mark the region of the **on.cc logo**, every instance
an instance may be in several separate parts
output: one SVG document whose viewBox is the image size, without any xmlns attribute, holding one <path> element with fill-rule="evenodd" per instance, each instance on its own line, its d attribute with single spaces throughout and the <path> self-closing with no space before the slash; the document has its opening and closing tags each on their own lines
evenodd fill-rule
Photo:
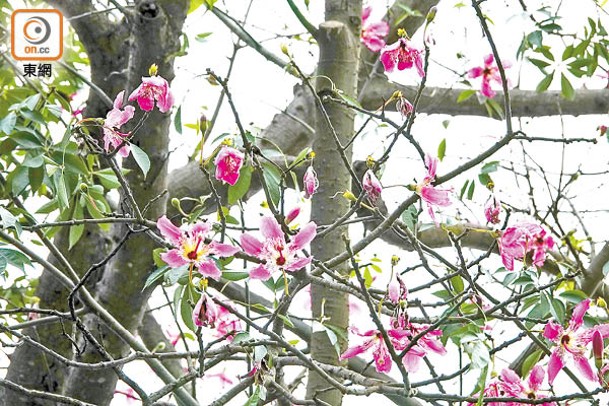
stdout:
<svg viewBox="0 0 609 406">
<path fill-rule="evenodd" d="M 20 9 L 13 12 L 11 18 L 11 53 L 15 60 L 22 61 L 52 61 L 61 58 L 63 51 L 63 16 L 58 10 L 52 9 Z"/>
</svg>

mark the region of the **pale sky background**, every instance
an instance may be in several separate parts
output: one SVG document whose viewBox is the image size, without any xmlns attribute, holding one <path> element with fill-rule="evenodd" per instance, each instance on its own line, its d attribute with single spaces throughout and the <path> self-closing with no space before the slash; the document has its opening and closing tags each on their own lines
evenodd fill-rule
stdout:
<svg viewBox="0 0 609 406">
<path fill-rule="evenodd" d="M 201 8 L 187 19 L 185 30 L 190 42 L 189 54 L 176 60 L 176 78 L 172 83 L 177 105 L 182 105 L 182 123 L 194 123 L 202 111 L 211 117 L 220 88 L 211 86 L 202 75 L 208 67 L 221 76 L 225 75 L 235 39 L 218 19 Z M 442 0 L 439 5 L 436 20 L 431 28 L 436 44 L 432 47 L 431 64 L 428 75 L 428 86 L 461 86 L 455 83 L 467 69 L 482 64 L 482 58 L 491 51 L 469 2 L 462 8 L 454 7 L 458 0 Z M 243 123 L 251 124 L 250 129 L 262 128 L 292 100 L 292 87 L 297 81 L 251 49 L 239 50 L 230 86 Z M 419 115 L 412 132 L 425 151 L 435 154 L 440 140 L 447 139 L 447 155 L 437 171 L 441 174 L 453 169 L 461 160 L 473 157 L 499 139 L 506 130 L 503 122 L 485 118 L 434 116 Z M 312 72 L 317 59 L 317 48 L 306 43 L 282 38 L 274 39 L 276 33 L 304 33 L 286 2 L 253 0 L 248 20 L 248 31 L 273 52 L 281 56 L 280 44 L 286 43 L 299 66 L 306 72 Z M 515 65 L 507 71 L 512 83 L 524 89 L 534 89 L 542 76 L 534 66 L 520 66 L 515 57 L 523 32 L 531 29 L 531 22 L 515 0 L 482 3 L 494 24 L 491 28 L 502 59 L 511 61 Z M 396 147 L 381 179 L 386 188 L 382 195 L 391 208 L 411 194 L 402 187 L 386 187 L 406 184 L 423 177 L 424 169 L 419 159 L 413 160 L 413 149 L 402 139 Z M 515 126 L 532 136 L 558 136 L 562 129 L 566 137 L 594 137 L 598 124 L 609 124 L 606 116 L 571 117 L 514 121 Z M 596 145 L 570 145 L 565 172 L 603 170 L 607 168 L 609 144 L 603 139 Z M 600 15 L 609 28 L 608 16 L 597 11 L 592 0 L 568 0 L 562 2 L 561 14 L 567 17 L 559 21 L 567 32 L 581 32 L 588 16 Z M 575 204 L 589 210 L 606 209 L 607 183 L 596 177 L 577 185 Z M 440 219 L 453 220 L 458 211 L 461 219 L 484 222 L 481 208 L 489 193 L 477 183 L 474 202 L 458 202 L 446 210 Z M 170 161 L 170 168 L 182 167 L 198 141 L 194 131 L 185 127 L 182 136 L 173 130 L 171 145 L 175 150 Z M 373 125 L 355 145 L 354 156 L 361 160 L 371 153 L 376 157 L 382 155 L 387 129 L 374 130 Z M 526 148 L 550 175 L 556 176 L 560 170 L 560 145 L 546 143 Z M 508 171 L 504 170 L 493 175 L 500 197 L 527 208 L 527 198 L 514 182 L 514 176 Z M 361 254 L 360 258 L 369 258 L 377 254 L 388 272 L 390 255 L 398 254 L 403 263 L 416 262 L 416 255 L 376 241 Z M 216 377 L 197 381 L 201 404 L 206 404 L 229 388 L 222 388 Z M 150 376 L 144 363 L 133 363 L 126 368 L 126 373 L 141 382 L 148 391 L 156 390 L 161 384 Z M 607 213 L 585 215 L 586 225 L 596 241 L 606 240 Z M 224 133 L 237 134 L 230 108 L 224 105 L 210 139 Z M 457 363 L 456 346 L 448 344 L 449 355 L 443 358 L 432 354 L 430 358 L 440 373 L 455 371 Z M 233 0 L 217 4 L 236 18 L 242 18 L 250 1 Z M 259 206 L 262 198 L 259 194 L 246 205 L 248 225 L 255 225 L 258 214 L 266 212 Z M 315 25 L 323 21 L 323 0 L 312 0 L 307 14 Z M 419 78 L 413 71 L 392 73 L 390 79 L 400 83 L 417 84 Z M 243 363 L 220 365 L 233 381 L 247 372 Z M 513 143 L 494 159 L 507 160 L 514 156 L 517 163 L 522 154 L 519 144 Z M 362 399 L 346 398 L 344 405 L 362 405 L 373 401 L 383 405 L 391 403 L 381 395 Z M 602 88 L 606 83 L 601 77 L 573 81 L 574 87 Z M 499 372 L 522 345 L 497 356 L 495 369 Z M 478 170 L 472 170 L 449 183 L 458 192 L 466 179 L 476 179 Z M 573 390 L 563 372 L 554 383 L 558 393 L 567 393 Z M 307 221 L 308 207 L 295 193 L 289 193 L 288 204 L 302 204 L 304 209 L 299 222 Z M 169 332 L 175 332 L 170 314 L 166 311 L 156 315 Z M 373 18 L 381 17 L 389 1 L 369 1 L 374 8 Z M 364 312 L 352 318 L 360 329 L 372 324 Z M 515 334 L 511 327 L 505 331 L 498 327 L 490 332 L 498 340 Z M 426 274 L 413 272 L 407 281 L 415 286 L 428 278 Z M 466 374 L 466 391 L 473 387 L 475 372 Z M 203 44 L 195 40 L 195 36 L 204 32 L 213 32 Z M 301 294 L 293 308 L 301 310 L 308 300 Z M 420 381 L 427 378 L 424 367 L 410 379 Z M 387 272 L 378 276 L 376 287 L 385 287 Z M 362 236 L 362 227 L 352 226 L 353 240 Z M 131 404 L 118 394 L 112 406 Z M 268 295 L 268 291 L 255 281 L 251 289 Z M 428 293 L 412 296 L 427 301 L 435 301 Z M 242 405 L 246 397 L 237 397 L 230 405 Z M 422 40 L 420 32 L 412 38 L 419 46 Z M 160 293 L 154 299 L 158 305 L 165 301 Z M 448 259 L 455 257 L 451 250 L 443 250 Z M 529 10 L 535 10 L 537 2 L 528 1 Z M 424 211 L 422 222 L 430 221 Z M 457 388 L 445 385 L 449 393 Z M 424 390 L 436 393 L 435 386 Z M 555 80 L 551 88 L 557 88 L 559 81 Z M 304 9 L 303 1 L 297 0 L 297 4 Z M 210 373 L 223 372 L 218 367 Z M 493 269 L 492 260 L 485 264 Z M 1 353 L 0 362 L 7 363 Z M 457 51 L 465 57 L 457 58 Z M 478 89 L 479 81 L 472 84 Z"/>
</svg>

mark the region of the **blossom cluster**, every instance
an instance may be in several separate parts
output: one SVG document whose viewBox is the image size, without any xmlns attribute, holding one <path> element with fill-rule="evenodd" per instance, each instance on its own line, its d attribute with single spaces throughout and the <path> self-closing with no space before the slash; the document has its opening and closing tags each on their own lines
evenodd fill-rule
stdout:
<svg viewBox="0 0 609 406">
<path fill-rule="evenodd" d="M 418 371 L 422 358 L 431 352 L 442 355 L 446 355 L 446 350 L 438 338 L 443 334 L 441 330 L 431 328 L 427 325 L 410 322 L 404 310 L 403 302 L 407 299 L 407 292 L 406 286 L 396 272 L 392 277 L 388 287 L 388 299 L 396 305 L 396 313 L 392 316 L 388 327 L 384 329 L 389 339 L 389 344 L 385 341 L 381 330 L 375 329 L 361 332 L 355 327 L 351 327 L 350 331 L 365 339 L 362 343 L 351 347 L 341 354 L 341 359 L 347 359 L 361 354 L 372 348 L 376 371 L 383 373 L 389 373 L 393 364 L 388 345 L 392 346 L 396 352 L 406 351 L 401 360 L 407 372 L 412 373 Z"/>
<path fill-rule="evenodd" d="M 135 109 L 132 105 L 123 106 L 125 91 L 123 90 L 117 94 L 113 103 L 113 107 L 107 114 L 103 127 L 103 132 L 104 150 L 109 153 L 118 148 L 117 154 L 125 159 L 130 154 L 130 150 L 128 140 L 131 135 L 130 132 L 122 132 L 121 128 L 131 120 L 135 114 Z M 140 108 L 144 111 L 148 112 L 153 110 L 156 105 L 161 113 L 165 113 L 169 111 L 173 105 L 174 99 L 167 80 L 160 76 L 156 75 L 156 65 L 152 65 L 151 70 L 154 74 L 149 77 L 142 77 L 142 82 L 130 95 L 128 99 L 130 102 L 136 100 Z"/>
</svg>

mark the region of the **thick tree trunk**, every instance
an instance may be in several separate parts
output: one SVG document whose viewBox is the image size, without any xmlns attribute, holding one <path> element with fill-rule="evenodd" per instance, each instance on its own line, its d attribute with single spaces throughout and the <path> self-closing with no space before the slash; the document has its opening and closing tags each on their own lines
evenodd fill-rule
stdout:
<svg viewBox="0 0 609 406">
<path fill-rule="evenodd" d="M 186 15 L 188 1 L 168 1 L 137 1 L 133 21 L 128 88 L 132 89 L 139 85 L 142 76 L 146 76 L 150 65 L 156 62 L 160 74 L 170 81 L 174 77 L 172 56 L 179 48 L 179 38 Z M 146 277 L 153 269 L 152 257 L 144 253 L 151 253 L 157 245 L 141 232 L 130 238 L 119 252 L 108 264 L 105 272 L 97 287 L 96 297 L 128 330 L 135 331 L 140 323 L 149 293 L 142 290 Z M 167 173 L 166 164 L 170 114 L 162 114 L 155 109 L 150 114 L 138 132 L 134 142 L 147 153 L 153 166 L 145 179 L 132 157 L 123 161 L 123 166 L 132 170 L 126 178 L 139 205 L 143 207 L 162 193 L 167 187 Z M 65 390 L 66 395 L 101 405 L 110 404 L 117 377 L 112 369 L 96 370 L 72 369 Z M 87 328 L 94 332 L 110 354 L 115 357 L 124 355 L 128 348 L 122 341 L 90 314 L 86 319 Z M 149 209 L 146 215 L 151 218 L 160 217 L 165 211 L 165 199 L 158 199 Z M 93 362 L 100 360 L 100 356 L 90 344 L 81 358 L 85 361 Z M 127 231 L 126 226 L 116 226 L 113 231 L 116 236 L 123 236 Z"/>
<path fill-rule="evenodd" d="M 352 158 L 350 148 L 341 153 L 337 140 L 344 146 L 354 132 L 354 112 L 330 102 L 322 104 L 332 125 L 329 125 L 321 109 L 317 113 L 315 126 L 317 135 L 314 145 L 316 156 L 314 164 L 320 180 L 319 192 L 313 197 L 312 210 L 312 219 L 318 224 L 330 224 L 350 209 L 348 201 L 333 198 L 338 191 L 350 190 L 351 178 L 349 170 L 343 161 L 350 165 Z M 361 14 L 361 1 L 326 1 L 326 18 L 330 20 L 320 26 L 318 38 L 320 49 L 320 56 L 317 74 L 316 89 L 319 96 L 333 91 L 333 85 L 348 95 L 354 95 L 356 91 L 359 54 L 359 40 L 354 34 L 359 32 L 359 25 L 352 22 L 358 22 Z M 328 323 L 346 333 L 349 322 L 348 297 L 345 293 L 331 292 L 321 286 L 313 285 L 311 291 L 313 318 L 319 318 L 324 316 Z M 310 372 L 307 389 L 307 399 L 320 399 L 332 405 L 340 405 L 342 401 L 342 394 L 316 373 Z M 312 358 L 321 362 L 338 365 L 338 354 L 324 331 L 313 331 L 310 344 Z M 347 228 L 341 228 L 332 236 L 323 240 L 317 239 L 312 243 L 312 254 L 316 259 L 324 261 L 345 251 L 344 242 L 338 237 L 338 233 L 347 233 Z M 348 266 L 342 265 L 335 270 L 343 274 L 348 273 Z M 346 341 L 341 338 L 339 345 L 342 352 L 346 347 Z"/>
<path fill-rule="evenodd" d="M 86 17 L 74 20 L 73 25 L 85 47 L 90 60 L 92 81 L 104 92 L 109 95 L 115 95 L 125 85 L 125 77 L 120 74 L 126 66 L 129 29 L 125 21 L 111 22 L 105 13 L 93 13 Z M 68 371 L 65 365 L 26 344 L 17 348 L 11 357 L 11 361 L 6 378 L 11 381 L 28 388 L 55 393 L 60 393 Z M 103 236 L 97 226 L 87 226 L 82 239 L 68 252 L 68 229 L 61 230 L 53 242 L 78 272 L 82 273 L 88 269 L 91 264 L 101 260 L 111 245 L 107 237 Z M 61 324 L 57 323 L 34 328 L 26 329 L 23 333 L 34 338 L 42 344 L 70 359 L 72 352 L 72 345 L 64 334 L 64 330 L 70 335 L 72 327 L 70 323 Z M 69 293 L 48 271 L 44 271 L 34 294 L 40 298 L 39 307 L 67 311 L 67 298 Z M 70 17 L 87 13 L 94 9 L 89 1 L 73 1 L 67 4 L 53 0 L 47 0 L 48 4 L 61 10 L 66 17 Z M 85 117 L 104 117 L 110 106 L 95 92 L 91 91 L 87 101 Z M 8 389 L 3 397 L 0 388 L 0 404 L 9 406 L 29 405 L 33 401 Z M 41 405 L 50 405 L 50 402 L 36 401 Z M 58 266 L 57 261 L 50 257 L 51 262 Z"/>
</svg>

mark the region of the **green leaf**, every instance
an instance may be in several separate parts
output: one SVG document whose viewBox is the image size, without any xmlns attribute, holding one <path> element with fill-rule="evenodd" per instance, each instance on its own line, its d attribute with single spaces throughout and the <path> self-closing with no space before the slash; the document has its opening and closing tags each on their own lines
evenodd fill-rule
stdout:
<svg viewBox="0 0 609 406">
<path fill-rule="evenodd" d="M 256 386 L 256 388 L 254 392 L 246 402 L 244 405 L 245 406 L 257 406 L 260 400 L 260 387 L 258 386 Z"/>
<path fill-rule="evenodd" d="M 528 375 L 528 374 L 532 369 L 538 362 L 540 359 L 542 354 L 542 350 L 537 350 L 528 356 L 523 363 L 522 368 L 522 377 L 524 377 Z"/>
<path fill-rule="evenodd" d="M 553 79 L 554 73 L 555 72 L 551 72 L 542 79 L 539 83 L 536 88 L 536 91 L 540 93 L 546 91 L 549 87 Z"/>
<path fill-rule="evenodd" d="M 459 195 L 459 199 L 461 199 L 462 200 L 465 193 L 467 189 L 468 185 L 470 181 L 468 180 L 466 180 L 463 185 L 460 191 Z"/>
<path fill-rule="evenodd" d="M 187 14 L 190 14 L 196 10 L 203 4 L 203 0 L 192 0 L 190 1 L 189 10 L 188 8 Z"/>
<path fill-rule="evenodd" d="M 492 162 L 488 162 L 483 165 L 480 172 L 486 174 L 496 171 L 499 165 L 499 161 L 490 161 Z"/>
<path fill-rule="evenodd" d="M 198 301 L 201 295 L 190 284 L 185 286 L 181 299 L 180 306 L 180 314 L 185 325 L 192 331 L 196 331 L 197 327 L 194 325 L 193 318 L 192 314 L 194 306 Z"/>
<path fill-rule="evenodd" d="M 69 207 L 68 195 L 65 183 L 64 176 L 59 172 L 61 171 L 56 171 L 53 176 L 53 181 L 55 188 L 56 195 L 57 195 L 60 208 L 65 208 Z"/>
<path fill-rule="evenodd" d="M 130 144 L 131 150 L 133 157 L 140 168 L 145 178 L 150 168 L 150 161 L 148 155 L 140 148 L 134 144 Z"/>
<path fill-rule="evenodd" d="M 16 123 L 16 116 L 14 112 L 10 112 L 10 113 L 0 120 L 0 132 L 2 132 L 7 135 L 10 135 L 14 128 Z"/>
<path fill-rule="evenodd" d="M 11 265 L 16 267 L 25 272 L 25 265 L 31 265 L 31 261 L 26 255 L 19 251 L 14 250 L 9 248 L 0 248 L 0 259 L 4 262 Z"/>
<path fill-rule="evenodd" d="M 74 225 L 70 226 L 69 235 L 69 246 L 68 250 L 71 250 L 74 245 L 78 242 L 82 235 L 84 231 L 85 225 L 83 224 Z M 79 220 L 84 218 L 83 206 L 77 202 L 74 210 L 73 219 Z"/>
<path fill-rule="evenodd" d="M 587 299 L 589 297 L 583 291 L 579 290 L 570 290 L 559 293 L 559 296 L 569 302 L 576 304 L 580 303 L 583 300 Z M 604 265 L 607 266 L 607 264 Z"/>
<path fill-rule="evenodd" d="M 476 90 L 470 89 L 465 89 L 467 90 L 463 90 L 459 95 L 457 99 L 457 103 L 460 103 L 467 100 L 473 96 L 475 93 L 476 95 Z"/>
<path fill-rule="evenodd" d="M 281 195 L 281 174 L 279 170 L 273 165 L 268 163 L 263 163 L 263 176 L 264 180 L 268 187 L 271 200 L 274 205 L 276 205 L 279 203 Z"/>
<path fill-rule="evenodd" d="M 166 273 L 167 273 L 167 271 L 171 269 L 169 266 L 162 266 L 150 274 L 146 280 L 145 284 L 142 290 L 144 290 L 154 285 L 156 285 L 157 281 L 161 281 Z"/>
<path fill-rule="evenodd" d="M 177 109 L 174 121 L 174 126 L 176 130 L 179 134 L 182 134 L 182 109 L 181 111 L 182 107 L 181 104 Z"/>
<path fill-rule="evenodd" d="M 464 291 L 464 285 L 463 278 L 459 275 L 454 275 L 450 280 L 452 286 L 456 293 L 460 293 Z"/>
<path fill-rule="evenodd" d="M 545 68 L 551 65 L 549 62 L 534 58 L 528 58 L 530 62 L 543 72 L 545 73 Z"/>
<path fill-rule="evenodd" d="M 446 150 L 446 139 L 443 139 L 440 143 L 438 147 L 438 157 L 441 162 L 445 156 Z"/>
<path fill-rule="evenodd" d="M 249 273 L 245 272 L 240 272 L 224 271 L 222 274 L 222 278 L 223 278 L 230 281 L 237 281 L 245 279 L 249 276 Z"/>
<path fill-rule="evenodd" d="M 475 187 L 475 182 L 470 182 L 470 186 L 469 186 L 467 194 L 467 198 L 468 200 L 472 200 L 473 198 Z"/>
<path fill-rule="evenodd" d="M 568 79 L 564 74 L 561 74 L 561 92 L 562 96 L 571 101 L 574 97 L 575 93 L 572 85 Z"/>
<path fill-rule="evenodd" d="M 207 39 L 211 34 L 212 36 L 212 32 L 206 32 L 198 34 L 195 36 L 195 40 L 199 42 L 206 42 Z"/>
<path fill-rule="evenodd" d="M 415 232 L 415 227 L 417 223 L 418 219 L 418 213 L 417 209 L 414 204 L 412 205 L 411 205 L 402 213 L 401 218 L 403 222 L 404 222 L 411 232 Z"/>
<path fill-rule="evenodd" d="M 240 170 L 240 174 L 238 180 L 234 186 L 229 185 L 228 190 L 228 204 L 233 205 L 244 196 L 250 188 L 252 173 L 253 170 L 251 166 L 243 166 Z"/>
</svg>

